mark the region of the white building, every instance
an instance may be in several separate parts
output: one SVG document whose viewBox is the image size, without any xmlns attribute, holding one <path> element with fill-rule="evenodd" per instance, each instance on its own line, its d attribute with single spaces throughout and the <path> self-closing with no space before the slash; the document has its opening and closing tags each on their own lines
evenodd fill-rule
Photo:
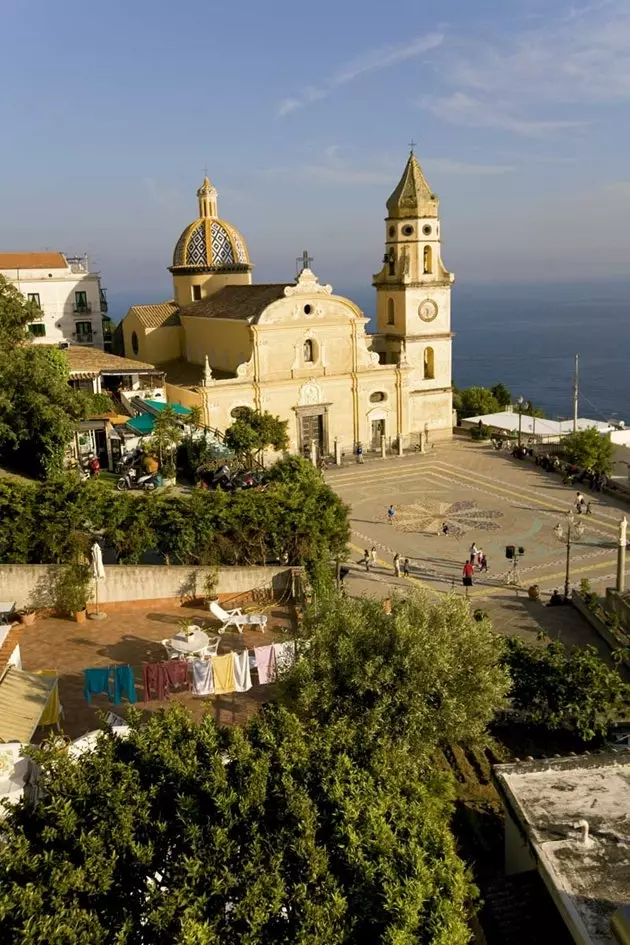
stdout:
<svg viewBox="0 0 630 945">
<path fill-rule="evenodd" d="M 35 252 L 31 253 L 0 253 L 0 273 L 15 285 L 23 295 L 37 307 L 39 314 L 29 326 L 34 341 L 49 344 L 64 341 L 74 344 L 104 346 L 102 315 L 107 312 L 107 300 L 98 272 L 90 272 L 87 256 L 77 257 L 66 256 L 59 252 Z"/>
</svg>

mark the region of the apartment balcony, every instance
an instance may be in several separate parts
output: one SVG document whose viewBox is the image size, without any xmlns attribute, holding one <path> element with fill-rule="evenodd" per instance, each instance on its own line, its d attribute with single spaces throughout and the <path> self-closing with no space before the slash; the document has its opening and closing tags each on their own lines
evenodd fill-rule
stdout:
<svg viewBox="0 0 630 945">
<path fill-rule="evenodd" d="M 75 303 L 73 307 L 74 314 L 78 314 L 83 315 L 92 313 L 92 307 L 91 303 Z"/>
<path fill-rule="evenodd" d="M 93 345 L 95 336 L 92 334 L 76 333 L 72 333 L 72 338 L 73 342 L 79 345 L 85 344 L 86 345 Z"/>
<path fill-rule="evenodd" d="M 102 288 L 100 290 L 100 313 L 104 314 L 108 313 L 108 302 L 107 300 L 106 289 Z"/>
</svg>

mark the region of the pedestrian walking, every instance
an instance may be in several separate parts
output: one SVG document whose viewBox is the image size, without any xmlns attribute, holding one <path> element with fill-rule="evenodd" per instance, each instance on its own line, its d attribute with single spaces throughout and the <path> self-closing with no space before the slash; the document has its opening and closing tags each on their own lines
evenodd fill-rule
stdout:
<svg viewBox="0 0 630 945">
<path fill-rule="evenodd" d="M 590 500 L 586 505 L 585 514 L 590 515 L 592 514 L 592 510 L 591 505 L 592 507 L 592 503 Z"/>
<path fill-rule="evenodd" d="M 483 570 L 482 569 L 482 564 L 484 557 L 484 553 L 483 549 L 479 548 L 477 553 L 476 560 L 476 565 L 479 571 Z"/>
<path fill-rule="evenodd" d="M 370 571 L 371 558 L 370 553 L 367 549 L 364 549 L 363 558 L 359 560 L 359 564 L 363 564 L 367 573 Z"/>
<path fill-rule="evenodd" d="M 389 524 L 393 524 L 393 521 L 396 513 L 393 505 L 390 505 L 387 511 L 387 516 Z"/>
<path fill-rule="evenodd" d="M 401 576 L 401 565 L 400 556 L 398 552 L 394 554 L 393 563 L 394 570 L 396 578 Z"/>
<path fill-rule="evenodd" d="M 370 551 L 370 556 L 372 566 L 376 565 L 377 557 L 377 550 L 375 546 L 372 546 L 371 550 Z"/>
<path fill-rule="evenodd" d="M 477 547 L 475 542 L 473 542 L 470 548 L 470 553 L 469 551 L 470 556 L 469 558 L 470 564 L 474 566 L 479 550 Z"/>
<path fill-rule="evenodd" d="M 484 551 L 480 551 L 479 558 L 479 568 L 480 572 L 488 572 L 488 562 L 487 557 Z"/>
<path fill-rule="evenodd" d="M 474 567 L 470 560 L 464 564 L 462 573 L 463 575 L 462 581 L 465 588 L 466 597 L 468 597 L 469 592 L 469 588 L 473 586 Z"/>
<path fill-rule="evenodd" d="M 576 495 L 576 507 L 578 514 L 581 514 L 583 510 L 583 506 L 585 505 L 585 500 L 583 495 L 579 490 Z"/>
<path fill-rule="evenodd" d="M 406 557 L 403 562 L 403 576 L 408 577 L 409 577 L 410 573 L 410 563 L 408 558 Z"/>
<path fill-rule="evenodd" d="M 443 522 L 441 527 L 441 531 L 443 535 L 448 536 L 449 532 L 449 527 L 447 523 Z"/>
<path fill-rule="evenodd" d="M 357 464 L 363 464 L 364 460 L 363 459 L 363 448 L 361 443 L 357 443 L 356 448 L 356 460 Z"/>
</svg>

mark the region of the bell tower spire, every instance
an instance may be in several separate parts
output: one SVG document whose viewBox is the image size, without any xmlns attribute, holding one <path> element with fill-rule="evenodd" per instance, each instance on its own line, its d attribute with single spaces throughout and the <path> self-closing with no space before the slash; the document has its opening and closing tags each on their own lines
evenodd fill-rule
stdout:
<svg viewBox="0 0 630 945">
<path fill-rule="evenodd" d="M 218 218 L 217 201 L 217 192 L 206 175 L 202 184 L 197 193 L 199 204 L 199 217 L 205 219 Z"/>
</svg>

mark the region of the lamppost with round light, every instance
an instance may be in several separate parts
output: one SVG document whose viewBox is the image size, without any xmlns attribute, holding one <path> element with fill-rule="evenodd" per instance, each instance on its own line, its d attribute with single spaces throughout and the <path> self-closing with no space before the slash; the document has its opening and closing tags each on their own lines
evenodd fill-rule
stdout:
<svg viewBox="0 0 630 945">
<path fill-rule="evenodd" d="M 554 529 L 554 533 L 557 539 L 566 545 L 566 563 L 564 593 L 565 600 L 569 599 L 570 571 L 570 563 L 571 547 L 573 543 L 581 538 L 584 532 L 584 526 L 572 510 L 567 513 L 564 521 L 557 524 Z"/>
</svg>

